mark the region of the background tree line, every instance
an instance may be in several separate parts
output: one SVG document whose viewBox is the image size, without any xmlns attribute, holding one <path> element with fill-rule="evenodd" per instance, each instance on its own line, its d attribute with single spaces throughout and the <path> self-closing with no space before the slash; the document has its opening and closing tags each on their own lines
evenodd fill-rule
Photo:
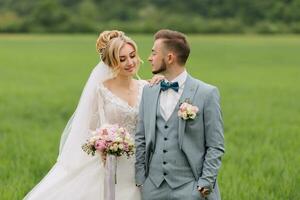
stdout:
<svg viewBox="0 0 300 200">
<path fill-rule="evenodd" d="M 173 28 L 182 31 L 192 33 L 246 33 L 250 32 L 259 33 L 300 33 L 300 0 L 210 0 L 102 0 L 0 0 L 0 32 L 98 32 L 103 29 L 116 28 L 121 29 L 127 32 L 144 33 L 153 32 L 160 28 Z"/>
</svg>

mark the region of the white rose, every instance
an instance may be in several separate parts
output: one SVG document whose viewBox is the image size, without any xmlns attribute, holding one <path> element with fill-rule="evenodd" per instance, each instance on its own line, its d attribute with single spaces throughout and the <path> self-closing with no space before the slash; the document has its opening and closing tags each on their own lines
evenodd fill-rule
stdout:
<svg viewBox="0 0 300 200">
<path fill-rule="evenodd" d="M 127 141 L 131 139 L 130 136 L 131 135 L 125 135 L 125 140 Z"/>
<path fill-rule="evenodd" d="M 116 151 L 118 150 L 118 145 L 116 144 L 113 145 L 113 150 Z"/>
<path fill-rule="evenodd" d="M 190 106 L 187 107 L 187 112 L 190 113 L 192 112 L 192 107 Z"/>
<path fill-rule="evenodd" d="M 120 137 L 118 137 L 114 140 L 117 142 L 122 142 L 122 138 Z"/>
<path fill-rule="evenodd" d="M 191 113 L 190 117 L 191 119 L 195 119 L 196 115 L 196 113 Z"/>
<path fill-rule="evenodd" d="M 121 149 L 121 151 L 124 147 L 124 145 L 123 144 L 119 144 L 119 149 Z"/>
<path fill-rule="evenodd" d="M 187 119 L 188 119 L 187 113 L 185 112 L 183 113 L 182 114 L 182 118 L 186 120 Z"/>
<path fill-rule="evenodd" d="M 128 144 L 129 146 L 133 146 L 134 144 L 134 142 L 133 141 L 129 141 Z"/>
</svg>

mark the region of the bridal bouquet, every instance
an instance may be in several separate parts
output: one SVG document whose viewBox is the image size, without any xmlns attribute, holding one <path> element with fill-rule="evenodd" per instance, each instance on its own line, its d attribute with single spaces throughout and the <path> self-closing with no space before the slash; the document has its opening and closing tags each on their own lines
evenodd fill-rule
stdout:
<svg viewBox="0 0 300 200">
<path fill-rule="evenodd" d="M 117 157 L 124 155 L 128 157 L 133 155 L 135 150 L 134 141 L 130 134 L 122 127 L 116 124 L 111 125 L 107 124 L 96 130 L 92 132 L 92 137 L 87 140 L 87 142 L 82 145 L 82 149 L 88 154 L 92 154 L 94 156 L 96 151 L 101 154 L 106 156 L 105 168 L 104 185 L 104 200 L 115 200 L 115 185 L 117 182 Z"/>
<path fill-rule="evenodd" d="M 92 154 L 94 156 L 96 151 L 104 155 L 108 155 L 106 154 L 113 155 L 119 157 L 125 154 L 128 158 L 134 154 L 134 141 L 130 134 L 127 132 L 125 128 L 121 127 L 117 124 L 106 124 L 108 125 L 104 125 L 100 128 L 93 131 L 92 132 L 92 137 L 87 140 L 87 142 L 82 145 L 82 149 L 88 154 Z"/>
</svg>

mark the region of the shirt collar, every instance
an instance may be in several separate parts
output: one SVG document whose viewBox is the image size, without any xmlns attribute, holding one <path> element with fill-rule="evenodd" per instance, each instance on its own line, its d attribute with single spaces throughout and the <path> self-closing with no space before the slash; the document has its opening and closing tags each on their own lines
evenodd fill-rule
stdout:
<svg viewBox="0 0 300 200">
<path fill-rule="evenodd" d="M 187 77 L 187 72 L 185 69 L 184 71 L 172 80 L 171 82 L 178 82 L 179 86 L 179 87 L 183 86 Z"/>
</svg>

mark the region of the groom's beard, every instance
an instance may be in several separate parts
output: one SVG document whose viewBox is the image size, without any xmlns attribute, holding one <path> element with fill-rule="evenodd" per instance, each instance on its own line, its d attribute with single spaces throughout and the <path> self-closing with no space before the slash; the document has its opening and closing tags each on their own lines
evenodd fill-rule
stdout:
<svg viewBox="0 0 300 200">
<path fill-rule="evenodd" d="M 152 71 L 153 74 L 156 74 L 166 71 L 167 67 L 166 68 L 166 63 L 162 58 L 162 63 L 160 67 L 156 70 Z"/>
</svg>

